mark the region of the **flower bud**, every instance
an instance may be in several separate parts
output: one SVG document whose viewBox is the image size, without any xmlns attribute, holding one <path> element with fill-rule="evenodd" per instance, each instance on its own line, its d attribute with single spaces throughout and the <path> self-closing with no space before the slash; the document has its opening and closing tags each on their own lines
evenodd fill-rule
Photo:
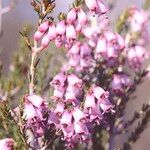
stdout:
<svg viewBox="0 0 150 150">
<path fill-rule="evenodd" d="M 49 44 L 50 40 L 47 34 L 46 36 L 44 36 L 41 42 L 41 44 L 44 50 Z"/>
<path fill-rule="evenodd" d="M 47 34 L 49 38 L 49 40 L 54 40 L 56 36 L 56 28 L 54 24 L 55 23 L 51 23 L 48 30 L 48 34 Z"/>
<path fill-rule="evenodd" d="M 43 33 L 44 32 L 45 33 L 48 29 L 49 25 L 49 21 L 46 21 L 42 23 L 38 28 L 39 31 Z"/>
<path fill-rule="evenodd" d="M 36 31 L 34 35 L 34 40 L 37 41 L 38 41 L 43 37 L 44 33 L 39 31 Z"/>
<path fill-rule="evenodd" d="M 88 24 L 87 23 L 87 17 L 85 13 L 82 9 L 79 9 L 78 14 L 78 20 L 79 24 L 84 25 Z"/>
<path fill-rule="evenodd" d="M 72 8 L 67 15 L 67 22 L 70 24 L 72 24 L 76 21 L 77 17 L 77 12 L 75 8 Z"/>
<path fill-rule="evenodd" d="M 63 20 L 59 22 L 58 21 L 56 28 L 56 35 L 61 35 L 61 36 L 65 34 L 66 30 L 66 25 L 64 20 Z"/>
<path fill-rule="evenodd" d="M 77 34 L 73 25 L 67 25 L 66 28 L 66 38 L 70 41 L 71 40 L 75 40 L 77 38 Z"/>
</svg>

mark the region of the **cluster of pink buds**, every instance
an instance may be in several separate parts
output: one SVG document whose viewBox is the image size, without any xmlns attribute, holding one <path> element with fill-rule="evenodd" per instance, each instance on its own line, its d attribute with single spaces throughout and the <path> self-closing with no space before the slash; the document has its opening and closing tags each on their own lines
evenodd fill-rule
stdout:
<svg viewBox="0 0 150 150">
<path fill-rule="evenodd" d="M 14 140 L 10 138 L 8 138 L 0 140 L 0 149 L 3 150 L 12 150 L 14 147 Z"/>
<path fill-rule="evenodd" d="M 73 44 L 73 43 L 77 38 L 79 32 L 81 32 L 83 26 L 87 24 L 87 18 L 85 12 L 80 8 L 72 8 L 69 12 L 66 19 L 62 20 L 61 20 L 56 24 L 53 22 L 45 21 L 39 26 L 37 31 L 35 32 L 34 36 L 34 40 L 38 42 L 40 39 L 41 41 L 41 49 L 45 49 L 48 45 L 50 41 L 54 41 L 57 47 L 60 47 L 64 45 L 66 48 L 70 48 Z"/>
<path fill-rule="evenodd" d="M 56 46 L 59 47 L 63 46 L 64 45 L 67 49 L 72 47 L 73 44 L 76 40 L 88 22 L 88 18 L 84 10 L 78 7 L 74 7 L 73 9 L 72 7 L 67 15 L 66 19 L 62 20 L 61 20 L 56 24 L 47 20 L 42 23 L 38 28 L 34 35 L 34 41 L 39 42 L 37 41 L 41 40 L 41 45 L 40 50 L 42 50 L 46 48 L 49 44 L 49 42 L 53 40 L 54 41 Z M 108 11 L 107 10 L 105 6 L 102 1 L 103 0 L 86 0 L 85 2 L 88 8 L 93 12 L 100 15 L 104 14 Z"/>
</svg>

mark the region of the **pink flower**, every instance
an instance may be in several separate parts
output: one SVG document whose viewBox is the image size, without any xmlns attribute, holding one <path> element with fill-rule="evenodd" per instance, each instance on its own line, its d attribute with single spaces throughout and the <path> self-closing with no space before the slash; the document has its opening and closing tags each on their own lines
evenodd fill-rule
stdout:
<svg viewBox="0 0 150 150">
<path fill-rule="evenodd" d="M 31 103 L 36 107 L 38 108 L 44 104 L 45 102 L 45 100 L 39 96 L 34 94 L 29 95 L 25 96 L 25 100 Z"/>
<path fill-rule="evenodd" d="M 113 79 L 110 86 L 113 90 L 113 91 L 117 92 L 121 92 L 122 90 L 122 84 L 119 76 L 118 75 L 114 75 L 113 78 Z"/>
<path fill-rule="evenodd" d="M 74 43 L 73 45 L 69 50 L 67 54 L 68 57 L 71 57 L 73 55 L 79 55 L 80 49 L 80 43 Z"/>
<path fill-rule="evenodd" d="M 70 74 L 70 76 L 69 74 L 67 78 L 68 84 L 69 84 L 73 86 L 75 86 L 79 88 L 82 88 L 82 84 L 83 84 L 81 79 L 79 79 L 76 75 L 72 74 Z"/>
<path fill-rule="evenodd" d="M 75 133 L 79 135 L 78 138 L 79 138 L 84 141 L 88 138 L 89 134 L 90 134 L 88 129 L 86 125 L 83 123 L 79 122 L 75 122 L 74 125 L 74 127 Z"/>
<path fill-rule="evenodd" d="M 97 0 L 99 8 L 99 12 L 102 14 L 105 14 L 107 12 L 107 8 L 106 7 L 102 1 L 103 0 Z"/>
<path fill-rule="evenodd" d="M 34 40 L 37 41 L 38 41 L 43 37 L 44 33 L 39 31 L 36 31 L 34 35 Z"/>
<path fill-rule="evenodd" d="M 69 60 L 69 64 L 71 67 L 75 67 L 79 64 L 80 60 L 80 55 L 72 55 L 70 59 Z"/>
<path fill-rule="evenodd" d="M 54 111 L 55 114 L 56 112 L 56 115 L 60 117 L 60 115 L 61 117 L 65 109 L 64 107 L 65 107 L 64 103 L 57 103 L 56 107 Z"/>
<path fill-rule="evenodd" d="M 74 92 L 67 89 L 65 95 L 65 101 L 68 103 L 72 103 L 74 106 L 76 104 L 77 100 Z"/>
<path fill-rule="evenodd" d="M 67 17 L 67 21 L 69 24 L 73 24 L 77 19 L 77 10 L 74 8 L 73 8 L 68 12 Z"/>
<path fill-rule="evenodd" d="M 62 117 L 60 121 L 60 122 L 63 127 L 64 128 L 65 128 L 70 125 L 72 124 L 72 113 L 66 110 L 62 115 Z"/>
<path fill-rule="evenodd" d="M 93 94 L 95 97 L 96 98 L 99 100 L 106 98 L 110 97 L 109 96 L 109 92 L 107 91 L 106 91 L 100 87 L 98 86 L 92 88 L 93 92 Z"/>
<path fill-rule="evenodd" d="M 86 69 L 90 68 L 92 64 L 92 60 L 93 60 L 91 56 L 89 55 L 90 56 L 86 56 L 80 59 L 80 63 L 81 69 Z"/>
<path fill-rule="evenodd" d="M 43 119 L 42 114 L 39 109 L 35 108 L 31 103 L 26 102 L 24 106 L 23 114 L 23 118 L 24 118 L 28 121 L 29 119 L 29 121 L 34 118 L 36 117 L 40 119 L 41 121 Z"/>
<path fill-rule="evenodd" d="M 85 13 L 82 9 L 79 9 L 78 12 L 78 20 L 79 24 L 84 25 L 88 24 L 87 23 L 87 17 Z"/>
<path fill-rule="evenodd" d="M 102 114 L 100 110 L 99 106 L 95 105 L 91 110 L 89 113 L 90 121 L 90 122 L 94 122 L 98 124 L 100 124 L 100 122 L 102 119 Z"/>
<path fill-rule="evenodd" d="M 131 11 L 131 18 L 130 16 L 129 20 L 131 24 L 131 29 L 133 32 L 137 32 L 141 30 L 142 30 L 148 19 L 148 15 L 143 11 L 136 8 L 131 8 L 130 13 Z"/>
<path fill-rule="evenodd" d="M 107 12 L 107 9 L 103 3 L 102 0 L 85 0 L 85 2 L 88 8 L 93 12 L 95 13 L 93 14 L 103 14 Z"/>
<path fill-rule="evenodd" d="M 85 2 L 87 6 L 91 11 L 95 11 L 95 13 L 98 6 L 97 0 L 85 0 Z"/>
<path fill-rule="evenodd" d="M 5 138 L 7 139 L 1 139 L 0 142 L 0 150 L 13 150 L 14 144 L 14 140 L 10 138 Z"/>
<path fill-rule="evenodd" d="M 102 38 L 99 38 L 96 48 L 95 55 L 95 59 L 99 58 L 101 56 L 105 56 L 106 58 L 107 50 L 107 46 L 106 39 L 104 37 L 100 37 Z"/>
<path fill-rule="evenodd" d="M 83 122 L 86 118 L 85 114 L 78 108 L 74 108 L 73 113 L 72 111 L 75 122 Z"/>
<path fill-rule="evenodd" d="M 63 74 L 65 73 L 58 73 L 53 79 L 50 83 L 52 87 L 53 85 L 53 87 L 58 89 L 64 86 L 65 84 L 66 79 L 66 75 Z"/>
<path fill-rule="evenodd" d="M 51 23 L 49 26 L 48 32 L 47 35 L 50 41 L 55 39 L 56 35 L 56 27 L 54 23 Z"/>
<path fill-rule="evenodd" d="M 71 42 L 77 38 L 77 34 L 73 25 L 67 25 L 66 28 L 66 36 L 67 40 Z"/>
<path fill-rule="evenodd" d="M 86 43 L 85 43 L 81 45 L 80 52 L 80 56 L 82 57 L 91 55 L 92 50 L 91 49 Z"/>
<path fill-rule="evenodd" d="M 95 101 L 95 97 L 93 95 L 87 94 L 84 104 L 84 109 L 88 109 L 89 110 L 95 107 L 96 103 Z"/>
<path fill-rule="evenodd" d="M 49 25 L 49 21 L 46 21 L 42 23 L 38 28 L 38 29 L 40 32 L 44 32 L 45 33 L 48 29 Z"/>
<path fill-rule="evenodd" d="M 108 99 L 104 99 L 99 102 L 100 107 L 103 111 L 103 113 L 106 113 L 110 111 L 111 109 L 112 111 L 113 106 Z"/>
<path fill-rule="evenodd" d="M 48 36 L 49 35 L 47 35 L 43 37 L 41 43 L 43 49 L 45 49 L 49 44 L 50 40 Z"/>
<path fill-rule="evenodd" d="M 72 124 L 69 125 L 62 128 L 63 136 L 63 140 L 70 141 L 71 141 L 72 138 L 74 134 L 74 125 Z"/>
<path fill-rule="evenodd" d="M 65 88 L 63 87 L 59 87 L 61 88 L 57 88 L 54 90 L 53 99 L 57 101 L 58 101 L 62 100 L 65 92 Z"/>
<path fill-rule="evenodd" d="M 57 36 L 61 36 L 65 34 L 66 30 L 66 24 L 64 20 L 63 20 L 59 22 L 58 22 L 56 26 L 56 34 Z"/>
<path fill-rule="evenodd" d="M 144 47 L 140 46 L 136 45 L 138 46 L 132 47 L 129 49 L 128 49 L 127 53 L 127 57 L 130 65 L 134 67 L 135 69 L 139 69 L 141 66 L 143 62 L 146 58 L 146 49 L 145 51 Z"/>
</svg>

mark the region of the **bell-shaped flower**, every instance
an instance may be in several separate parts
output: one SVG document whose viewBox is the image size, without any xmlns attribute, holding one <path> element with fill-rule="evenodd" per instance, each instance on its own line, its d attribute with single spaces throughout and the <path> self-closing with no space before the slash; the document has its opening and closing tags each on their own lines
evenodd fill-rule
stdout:
<svg viewBox="0 0 150 150">
<path fill-rule="evenodd" d="M 72 124 L 72 113 L 67 110 L 63 112 L 65 113 L 62 114 L 62 118 L 60 119 L 60 123 L 63 127 L 64 128 L 65 128 L 70 125 Z"/>
<path fill-rule="evenodd" d="M 90 134 L 88 129 L 86 125 L 84 123 L 78 122 L 74 122 L 74 126 L 75 134 L 79 135 L 78 139 L 79 138 L 80 138 L 82 143 L 82 139 L 84 141 L 88 139 L 86 138 L 88 138 Z"/>
<path fill-rule="evenodd" d="M 49 26 L 48 32 L 47 35 L 50 41 L 54 40 L 56 36 L 56 27 L 54 23 L 51 23 Z"/>
<path fill-rule="evenodd" d="M 87 17 L 85 13 L 82 9 L 79 9 L 78 12 L 78 20 L 79 24 L 84 25 L 88 24 L 87 23 Z"/>
<path fill-rule="evenodd" d="M 102 119 L 102 114 L 98 105 L 95 105 L 91 110 L 90 115 L 89 113 L 90 121 L 90 122 L 94 122 L 98 124 L 100 124 L 100 122 Z"/>
<path fill-rule="evenodd" d="M 29 94 L 31 95 L 27 95 L 25 96 L 25 100 L 33 104 L 35 107 L 40 108 L 45 102 L 45 100 L 41 97 L 40 96 L 33 94 Z"/>
<path fill-rule="evenodd" d="M 113 109 L 114 106 L 112 105 L 108 99 L 104 99 L 99 102 L 99 103 L 101 110 L 102 108 L 103 114 L 108 112 Z"/>
<path fill-rule="evenodd" d="M 73 41 L 77 38 L 77 34 L 73 25 L 67 25 L 66 28 L 66 37 L 68 40 L 68 41 L 72 42 Z"/>
<path fill-rule="evenodd" d="M 38 119 L 43 120 L 43 118 L 42 114 L 39 109 L 35 108 L 31 103 L 27 102 L 25 102 L 23 112 L 23 118 L 27 119 L 25 120 L 30 120 L 34 118 L 40 118 Z"/>
<path fill-rule="evenodd" d="M 107 50 L 107 46 L 106 39 L 103 37 L 99 38 L 99 39 L 97 43 L 95 54 L 95 59 L 100 58 L 98 57 L 105 56 L 106 58 Z"/>
<path fill-rule="evenodd" d="M 73 55 L 79 55 L 80 49 L 80 43 L 77 42 L 73 44 L 73 45 L 69 50 L 67 54 L 68 57 L 71 57 Z"/>
<path fill-rule="evenodd" d="M 77 88 L 82 88 L 83 86 L 82 80 L 78 78 L 75 74 L 70 74 L 69 76 L 68 74 L 67 80 L 69 85 L 79 87 Z"/>
<path fill-rule="evenodd" d="M 86 115 L 82 112 L 84 111 L 81 111 L 78 107 L 74 108 L 73 113 L 72 111 L 75 122 L 84 122 L 86 118 Z"/>
<path fill-rule="evenodd" d="M 88 44 L 85 43 L 81 45 L 80 52 L 80 56 L 82 57 L 91 55 L 92 50 L 91 49 L 88 45 Z"/>
<path fill-rule="evenodd" d="M 43 37 L 41 43 L 42 49 L 45 49 L 47 46 L 48 48 L 48 46 L 50 42 L 49 36 L 47 35 Z"/>
<path fill-rule="evenodd" d="M 79 64 L 80 60 L 80 55 L 72 55 L 69 60 L 69 64 L 71 67 L 75 67 Z"/>
<path fill-rule="evenodd" d="M 57 88 L 54 90 L 53 97 L 52 98 L 56 101 L 61 101 L 63 99 L 65 91 L 65 88 L 63 87 L 59 87 L 61 88 Z"/>
<path fill-rule="evenodd" d="M 34 39 L 35 41 L 39 41 L 41 38 L 42 40 L 42 38 L 44 35 L 44 33 L 39 31 L 36 31 L 34 35 Z"/>
<path fill-rule="evenodd" d="M 100 99 L 108 98 L 109 97 L 109 93 L 110 92 L 106 91 L 100 87 L 98 86 L 96 86 L 92 88 L 93 92 L 93 94 L 97 100 L 102 100 Z"/>
<path fill-rule="evenodd" d="M 122 92 L 122 84 L 119 76 L 118 75 L 114 75 L 113 78 L 112 82 L 111 80 L 110 88 L 117 93 L 120 92 Z"/>
<path fill-rule="evenodd" d="M 5 138 L 7 139 L 1 139 L 0 142 L 0 150 L 13 150 L 14 148 L 14 140 L 10 138 Z"/>
<path fill-rule="evenodd" d="M 67 15 L 67 23 L 72 24 L 77 20 L 77 12 L 76 8 L 72 8 L 72 10 L 71 8 Z"/>
<path fill-rule="evenodd" d="M 75 105 L 79 102 L 78 101 L 76 97 L 74 92 L 67 89 L 65 95 L 65 101 L 68 103 L 73 103 L 71 104 Z"/>
<path fill-rule="evenodd" d="M 94 108 L 96 104 L 95 99 L 95 97 L 93 95 L 87 94 L 86 97 L 84 104 L 84 109 L 89 111 Z"/>
<path fill-rule="evenodd" d="M 61 117 L 65 109 L 64 107 L 65 107 L 64 103 L 57 103 L 56 107 L 54 111 L 55 114 L 60 117 L 60 115 Z"/>
<path fill-rule="evenodd" d="M 66 75 L 63 75 L 65 74 L 61 72 L 57 74 L 50 83 L 51 87 L 52 85 L 53 87 L 58 89 L 64 86 L 65 84 L 66 79 Z"/>
<path fill-rule="evenodd" d="M 48 30 L 49 26 L 49 21 L 46 21 L 42 23 L 38 28 L 38 29 L 40 32 L 44 32 L 44 33 Z"/>
<path fill-rule="evenodd" d="M 64 20 L 63 20 L 59 22 L 58 22 L 56 26 L 56 34 L 57 36 L 61 36 L 65 34 L 66 30 L 66 24 Z"/>
<path fill-rule="evenodd" d="M 97 10 L 98 5 L 97 0 L 85 0 L 85 2 L 88 8 L 92 11 L 96 12 Z"/>
<path fill-rule="evenodd" d="M 72 136 L 73 138 L 74 132 L 74 126 L 75 125 L 71 124 L 67 126 L 62 128 L 63 136 L 63 140 L 70 141 L 71 141 Z"/>
</svg>

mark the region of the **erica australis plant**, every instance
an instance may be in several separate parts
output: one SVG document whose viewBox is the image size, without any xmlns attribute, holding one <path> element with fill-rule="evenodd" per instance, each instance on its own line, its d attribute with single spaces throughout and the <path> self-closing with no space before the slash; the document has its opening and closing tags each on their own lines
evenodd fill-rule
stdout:
<svg viewBox="0 0 150 150">
<path fill-rule="evenodd" d="M 38 15 L 39 19 L 33 35 L 29 37 L 27 30 L 19 32 L 30 51 L 23 52 L 24 57 L 17 55 L 16 63 L 11 66 L 11 79 L 6 80 L 7 86 L 1 85 L 0 117 L 1 123 L 0 128 L 4 130 L 6 135 L 0 140 L 0 149 L 3 150 L 21 149 L 42 150 L 50 149 L 54 150 L 61 149 L 85 149 L 92 150 L 107 149 L 112 150 L 116 149 L 115 139 L 118 134 L 128 133 L 127 141 L 119 148 L 127 150 L 131 148 L 133 143 L 135 143 L 145 128 L 149 121 L 150 115 L 150 109 L 149 104 L 144 104 L 139 112 L 135 112 L 131 120 L 124 120 L 124 111 L 132 93 L 134 92 L 143 79 L 150 71 L 146 68 L 145 62 L 149 59 L 149 54 L 148 47 L 149 41 L 148 28 L 149 14 L 146 10 L 142 10 L 136 7 L 130 7 L 118 18 L 115 32 L 111 27 L 111 22 L 109 19 L 108 14 L 111 10 L 107 1 L 101 0 L 76 0 L 71 6 L 67 13 L 60 13 L 57 20 L 50 14 L 55 8 L 55 0 L 32 0 L 31 4 Z M 53 46 L 61 51 L 63 49 L 66 56 L 66 61 L 52 78 L 49 72 L 49 65 L 52 72 L 55 69 L 56 65 L 51 66 L 51 61 L 44 54 L 51 50 Z M 131 134 L 128 129 L 137 119 L 141 119 L 138 125 Z M 21 60 L 31 60 L 28 65 L 23 65 Z M 18 105 L 12 105 L 11 100 L 17 100 Z M 45 75 L 41 78 L 39 70 Z M 4 76 L 1 75 L 1 80 L 5 80 Z M 28 59 L 28 54 L 30 54 L 30 58 Z M 43 66 L 39 65 L 43 62 Z M 28 83 L 26 80 L 28 76 Z"/>
</svg>

